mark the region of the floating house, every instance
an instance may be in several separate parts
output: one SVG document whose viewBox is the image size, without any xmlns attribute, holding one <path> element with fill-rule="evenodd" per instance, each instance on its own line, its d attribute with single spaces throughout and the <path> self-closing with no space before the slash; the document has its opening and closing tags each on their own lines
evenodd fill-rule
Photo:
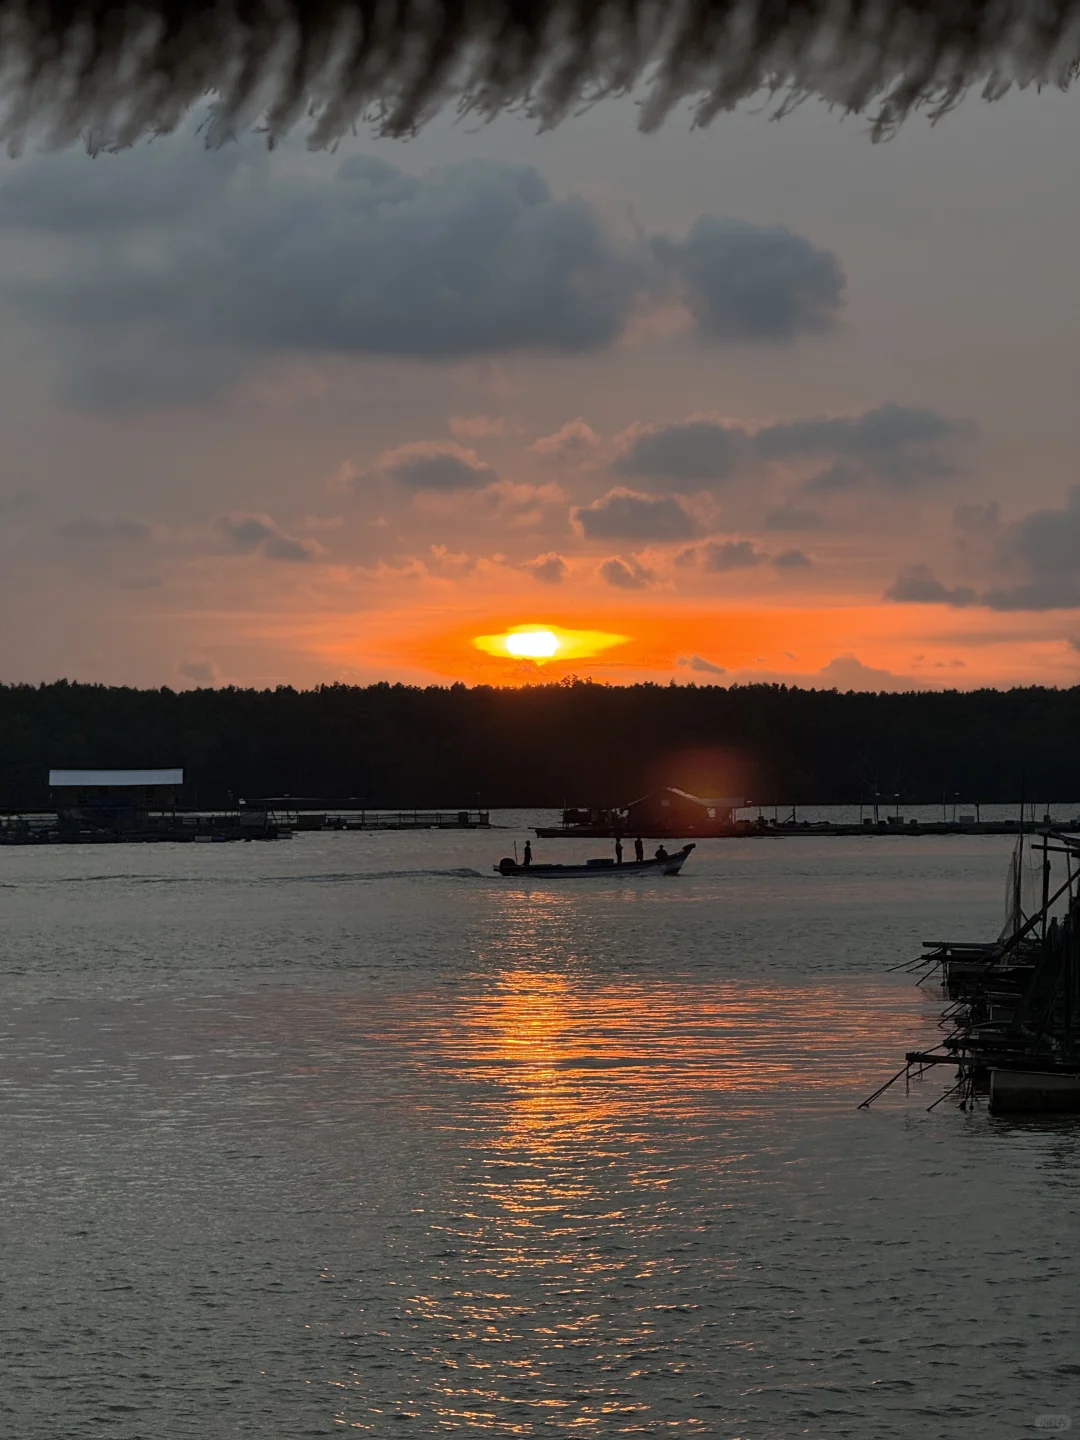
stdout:
<svg viewBox="0 0 1080 1440">
<path fill-rule="evenodd" d="M 733 835 L 746 829 L 745 823 L 737 824 L 734 813 L 747 804 L 740 798 L 701 798 L 676 787 L 664 787 L 617 809 L 564 809 L 561 825 L 535 827 L 538 837 L 576 836 L 586 838 L 633 836 L 665 839 Z"/>
<path fill-rule="evenodd" d="M 121 817 L 140 817 L 152 812 L 168 812 L 176 809 L 184 780 L 183 768 L 160 769 L 101 770 L 91 769 L 50 769 L 49 788 L 58 815 L 85 822 L 102 822 L 112 825 Z"/>
<path fill-rule="evenodd" d="M 626 833 L 658 834 L 703 834 L 732 827 L 735 811 L 745 805 L 744 799 L 728 798 L 702 798 L 675 787 L 664 787 L 628 804 L 624 809 Z"/>
</svg>

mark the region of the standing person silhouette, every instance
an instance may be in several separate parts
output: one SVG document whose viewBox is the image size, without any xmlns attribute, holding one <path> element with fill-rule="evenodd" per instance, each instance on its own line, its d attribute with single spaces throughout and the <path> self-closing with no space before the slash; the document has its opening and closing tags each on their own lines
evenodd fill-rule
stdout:
<svg viewBox="0 0 1080 1440">
<path fill-rule="evenodd" d="M 532 860 L 532 852 L 531 841 L 527 840 L 524 847 L 523 864 L 523 868 L 527 868 L 531 866 Z"/>
<path fill-rule="evenodd" d="M 615 842 L 616 865 L 622 865 L 623 861 L 623 848 L 621 838 L 617 836 Z"/>
<path fill-rule="evenodd" d="M 637 862 L 640 863 L 644 861 L 644 849 L 642 840 L 640 837 L 635 840 L 635 857 Z"/>
</svg>

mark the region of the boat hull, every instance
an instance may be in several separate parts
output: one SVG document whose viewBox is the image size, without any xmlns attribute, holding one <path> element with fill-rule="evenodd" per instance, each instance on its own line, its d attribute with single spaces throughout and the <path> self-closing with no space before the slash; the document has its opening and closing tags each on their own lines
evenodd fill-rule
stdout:
<svg viewBox="0 0 1080 1440">
<path fill-rule="evenodd" d="M 635 875 L 648 875 L 677 876 L 696 845 L 689 844 L 661 860 L 653 858 L 639 862 L 631 861 L 619 865 L 612 863 L 578 865 L 566 864 L 535 864 L 524 866 L 505 859 L 493 867 L 496 874 L 516 880 L 587 879 L 618 877 L 623 878 Z"/>
</svg>

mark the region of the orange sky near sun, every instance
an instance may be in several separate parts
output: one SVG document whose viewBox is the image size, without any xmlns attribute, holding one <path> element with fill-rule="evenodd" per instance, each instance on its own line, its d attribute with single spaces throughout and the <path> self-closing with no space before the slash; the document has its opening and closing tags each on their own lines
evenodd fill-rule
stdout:
<svg viewBox="0 0 1080 1440">
<path fill-rule="evenodd" d="M 261 636 L 306 654 L 330 670 L 352 675 L 368 668 L 415 683 L 463 682 L 508 685 L 555 681 L 572 674 L 621 684 L 650 678 L 665 684 L 670 678 L 703 684 L 762 679 L 847 686 L 841 678 L 817 679 L 817 673 L 837 658 L 856 656 L 861 664 L 934 689 L 1004 683 L 1072 683 L 1076 652 L 1060 639 L 1060 623 L 1053 615 L 958 613 L 945 607 L 839 603 L 813 606 L 689 606 L 673 600 L 581 610 L 537 603 L 531 595 L 528 603 L 472 611 L 430 604 L 386 610 L 284 617 L 257 625 Z M 474 640 L 525 624 L 610 632 L 627 637 L 592 656 L 556 657 L 542 663 L 483 653 Z M 688 664 L 695 657 L 727 672 L 727 680 L 716 671 Z"/>
</svg>

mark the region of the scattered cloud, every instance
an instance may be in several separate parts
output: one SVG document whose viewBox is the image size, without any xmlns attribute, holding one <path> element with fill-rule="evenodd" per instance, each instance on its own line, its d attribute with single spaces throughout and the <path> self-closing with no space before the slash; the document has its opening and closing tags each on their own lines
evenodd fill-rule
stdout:
<svg viewBox="0 0 1080 1440">
<path fill-rule="evenodd" d="M 755 451 L 763 461 L 802 463 L 822 456 L 831 462 L 805 482 L 805 493 L 823 495 L 854 490 L 874 484 L 893 491 L 909 491 L 924 484 L 953 478 L 960 470 L 950 448 L 974 433 L 969 422 L 955 420 L 923 407 L 907 406 L 889 402 L 854 416 L 819 417 L 779 423 L 761 429 L 754 437 Z"/>
<path fill-rule="evenodd" d="M 429 553 L 423 562 L 429 574 L 444 579 L 462 579 L 471 575 L 477 570 L 478 559 L 462 552 L 452 552 L 446 545 L 438 544 L 430 547 Z"/>
<path fill-rule="evenodd" d="M 176 666 L 176 671 L 178 675 L 193 682 L 197 687 L 212 687 L 217 681 L 219 674 L 217 667 L 212 661 L 206 659 L 184 660 Z"/>
<path fill-rule="evenodd" d="M 569 574 L 569 568 L 564 558 L 556 553 L 547 553 L 523 564 L 521 568 L 539 582 L 551 585 L 563 583 Z"/>
<path fill-rule="evenodd" d="M 313 539 L 295 537 L 284 532 L 268 514 L 254 514 L 233 514 L 221 517 L 218 522 L 218 527 L 233 550 L 242 554 L 259 554 L 274 561 L 309 563 L 319 558 L 323 548 Z"/>
<path fill-rule="evenodd" d="M 791 549 L 779 553 L 773 556 L 771 562 L 774 566 L 780 569 L 787 569 L 806 568 L 812 566 L 812 560 L 800 549 Z"/>
<path fill-rule="evenodd" d="M 613 468 L 616 473 L 628 477 L 649 477 L 693 484 L 722 482 L 730 479 L 745 465 L 750 440 L 743 429 L 708 420 L 692 420 L 636 433 L 616 458 Z"/>
<path fill-rule="evenodd" d="M 999 527 L 996 543 L 996 560 L 1000 567 L 1022 577 L 1017 583 L 992 587 L 981 598 L 991 609 L 1002 611 L 1065 609 L 1080 608 L 1080 486 L 1070 489 L 1064 508 L 1034 511 L 1010 525 Z"/>
<path fill-rule="evenodd" d="M 727 540 L 723 541 L 713 541 L 681 551 L 674 560 L 678 566 L 698 568 L 706 572 L 717 573 L 753 567 L 770 558 L 749 540 Z"/>
<path fill-rule="evenodd" d="M 534 485 L 501 480 L 485 488 L 478 497 L 485 508 L 503 524 L 515 530 L 535 529 L 551 519 L 551 512 L 557 510 L 561 513 L 559 529 L 564 528 L 566 495 L 558 484 Z"/>
<path fill-rule="evenodd" d="M 773 424 L 758 432 L 757 447 L 768 459 L 813 454 L 847 455 L 861 458 L 872 454 L 889 455 L 910 444 L 941 441 L 967 431 L 967 424 L 949 419 L 930 409 L 888 402 L 855 416 L 817 417 Z"/>
<path fill-rule="evenodd" d="M 384 474 L 408 490 L 452 491 L 483 488 L 498 481 L 499 477 L 494 469 L 481 460 L 474 450 L 468 449 L 455 442 L 437 441 L 410 442 L 378 456 L 374 469 L 377 473 Z"/>
<path fill-rule="evenodd" d="M 345 460 L 327 478 L 325 485 L 326 491 L 331 494 L 339 494 L 348 492 L 354 489 L 363 476 L 363 472 L 350 460 Z"/>
<path fill-rule="evenodd" d="M 573 516 L 587 538 L 604 540 L 675 541 L 693 538 L 701 532 L 701 525 L 680 500 L 672 496 L 656 496 L 615 488 L 590 505 L 576 508 Z"/>
<path fill-rule="evenodd" d="M 767 557 L 748 540 L 710 542 L 700 548 L 700 562 L 702 569 L 708 572 L 724 572 L 758 565 Z"/>
<path fill-rule="evenodd" d="M 955 606 L 982 605 L 1001 612 L 1037 611 L 1080 608 L 1080 487 L 1072 488 L 1063 508 L 1037 510 L 1009 525 L 1001 525 L 997 505 L 964 507 L 953 514 L 960 529 L 969 535 L 991 536 L 994 540 L 993 560 L 997 570 L 1016 577 L 1012 583 L 999 583 L 979 593 L 969 586 L 949 587 L 939 581 L 926 565 L 912 565 L 903 570 L 884 595 L 890 599 L 912 603 L 940 603 Z"/>
<path fill-rule="evenodd" d="M 887 490 L 908 491 L 928 482 L 950 479 L 960 470 L 953 452 L 957 444 L 972 433 L 972 426 L 926 409 L 887 403 L 853 416 L 819 417 L 774 423 L 751 432 L 739 425 L 709 418 L 697 418 L 662 426 L 636 429 L 628 433 L 612 467 L 618 475 L 669 481 L 677 485 L 714 486 L 761 473 L 763 465 L 810 468 L 826 459 L 829 463 L 808 476 L 801 485 L 804 493 L 825 496 L 877 485 Z M 817 522 L 813 510 L 801 509 L 791 500 L 773 512 L 772 528 L 812 528 Z"/>
<path fill-rule="evenodd" d="M 606 583 L 617 588 L 626 589 L 642 589 L 654 584 L 656 580 L 655 572 L 641 563 L 637 558 L 632 556 L 628 559 L 618 556 L 604 561 L 599 568 L 599 573 Z"/>
<path fill-rule="evenodd" d="M 727 683 L 731 685 L 782 685 L 804 689 L 833 689 L 841 691 L 884 692 L 894 693 L 938 688 L 928 681 L 868 665 L 852 654 L 843 654 L 833 658 L 816 671 L 798 672 L 747 668 L 729 672 Z M 788 651 L 784 658 L 794 659 Z M 759 656 L 759 665 L 764 663 Z"/>
<path fill-rule="evenodd" d="M 908 677 L 899 676 L 885 669 L 879 669 L 866 665 L 853 655 L 836 656 L 820 669 L 818 676 L 827 688 L 862 691 L 870 690 L 887 691 L 907 690 L 916 688 Z"/>
<path fill-rule="evenodd" d="M 679 656 L 676 663 L 680 667 L 684 667 L 696 672 L 700 672 L 719 676 L 728 674 L 727 669 L 695 654 L 687 657 Z"/>
<path fill-rule="evenodd" d="M 932 604 L 944 604 L 956 607 L 964 607 L 977 603 L 978 596 L 972 587 L 948 587 L 936 577 L 930 568 L 921 564 L 906 566 L 884 593 L 884 598 L 903 603 Z"/>
<path fill-rule="evenodd" d="M 597 456 L 601 449 L 602 442 L 599 436 L 581 417 L 568 422 L 552 434 L 538 438 L 529 448 L 530 453 L 544 460 L 575 467 L 587 464 Z"/>
</svg>

